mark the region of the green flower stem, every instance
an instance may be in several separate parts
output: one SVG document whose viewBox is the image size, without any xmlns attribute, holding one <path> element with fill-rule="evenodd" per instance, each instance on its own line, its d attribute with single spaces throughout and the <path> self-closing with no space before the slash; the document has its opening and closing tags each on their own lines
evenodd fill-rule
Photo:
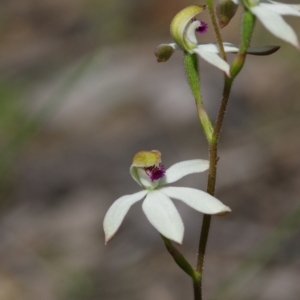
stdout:
<svg viewBox="0 0 300 300">
<path fill-rule="evenodd" d="M 215 125 L 213 134 L 210 146 L 210 154 L 214 159 L 215 165 L 216 167 L 217 159 L 217 152 L 216 154 L 219 139 L 226 111 L 229 98 L 234 77 L 228 78 L 230 77 L 225 77 L 222 99 L 219 110 Z M 214 183 L 213 187 L 208 188 L 208 192 L 210 193 L 214 193 L 215 189 L 215 185 Z M 215 179 L 213 182 L 215 183 Z"/>
<path fill-rule="evenodd" d="M 216 179 L 217 173 L 218 151 L 218 143 L 226 110 L 229 97 L 233 80 L 232 78 L 225 77 L 225 81 L 222 100 L 211 140 L 209 144 L 209 172 L 207 186 L 207 192 L 212 195 L 216 194 L 215 193 Z M 203 273 L 203 267 L 206 248 L 209 232 L 211 220 L 211 216 L 205 214 L 203 217 L 200 237 L 198 251 L 198 257 L 196 270 L 201 274 Z M 202 276 L 196 287 L 194 286 L 194 300 L 202 300 Z"/>
<path fill-rule="evenodd" d="M 171 255 L 178 266 L 187 274 L 193 279 L 193 282 L 199 282 L 201 279 L 201 274 L 194 269 L 187 261 L 184 257 L 174 246 L 171 241 L 162 235 L 161 236 L 162 238 L 168 251 Z"/>
<path fill-rule="evenodd" d="M 214 4 L 213 0 L 205 0 L 206 3 L 209 11 L 210 16 L 213 26 L 217 41 L 219 47 L 220 55 L 223 60 L 227 61 L 226 54 L 224 50 L 223 43 L 221 35 L 220 30 L 217 23 L 215 11 Z"/>
<path fill-rule="evenodd" d="M 184 63 L 186 72 L 187 80 L 192 92 L 195 99 L 198 114 L 200 122 L 202 126 L 208 142 L 210 142 L 213 132 L 213 127 L 211 122 L 203 105 L 200 87 L 200 78 L 198 68 L 198 59 L 196 54 L 184 53 Z"/>
<path fill-rule="evenodd" d="M 225 76 L 223 93 L 220 108 L 211 138 L 209 141 L 209 171 L 207 187 L 207 192 L 213 196 L 215 193 L 216 179 L 217 173 L 218 151 L 218 144 L 221 131 L 225 114 L 233 81 L 243 67 L 246 57 L 246 52 L 249 46 L 255 22 L 255 16 L 252 15 L 250 11 L 246 10 L 243 15 L 241 37 L 241 43 L 237 57 L 234 60 L 231 66 L 231 77 L 229 78 Z M 209 232 L 211 220 L 211 215 L 204 215 L 203 218 L 199 243 L 197 266 L 196 270 L 201 274 L 203 273 L 203 267 L 206 248 Z M 194 283 L 194 300 L 202 300 L 202 276 L 197 284 Z"/>
</svg>

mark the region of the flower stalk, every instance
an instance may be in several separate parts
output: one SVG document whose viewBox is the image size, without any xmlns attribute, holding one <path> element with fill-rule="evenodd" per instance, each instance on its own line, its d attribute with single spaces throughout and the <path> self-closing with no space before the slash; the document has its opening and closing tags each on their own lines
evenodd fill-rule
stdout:
<svg viewBox="0 0 300 300">
<path fill-rule="evenodd" d="M 216 194 L 215 193 L 217 173 L 218 153 L 218 144 L 221 131 L 229 97 L 233 80 L 232 78 L 225 77 L 225 81 L 222 99 L 217 119 L 214 128 L 213 134 L 209 144 L 209 171 L 207 185 L 207 192 L 212 195 Z M 202 222 L 200 236 L 199 240 L 198 253 L 197 265 L 196 270 L 201 274 L 203 274 L 203 270 L 204 260 L 206 249 L 209 233 L 211 221 L 211 215 L 204 214 Z M 195 286 L 194 282 L 194 300 L 202 300 L 202 276 Z"/>
<path fill-rule="evenodd" d="M 168 251 L 173 258 L 177 265 L 188 275 L 193 279 L 193 282 L 197 282 L 200 281 L 201 277 L 201 274 L 191 266 L 181 253 L 180 253 L 178 249 L 175 248 L 170 240 L 161 235 L 162 238 Z"/>
</svg>

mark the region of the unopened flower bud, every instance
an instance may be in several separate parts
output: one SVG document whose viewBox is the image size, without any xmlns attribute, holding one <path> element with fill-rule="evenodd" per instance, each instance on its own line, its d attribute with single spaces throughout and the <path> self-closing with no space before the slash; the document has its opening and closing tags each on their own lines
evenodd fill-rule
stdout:
<svg viewBox="0 0 300 300">
<path fill-rule="evenodd" d="M 171 57 L 175 50 L 170 44 L 162 44 L 158 46 L 157 47 L 154 53 L 157 58 L 157 62 L 163 62 L 167 61 Z"/>
<path fill-rule="evenodd" d="M 231 0 L 219 0 L 216 6 L 216 13 L 219 23 L 220 28 L 223 28 L 228 25 L 230 21 L 235 14 L 237 10 L 238 6 L 238 4 L 237 4 Z"/>
</svg>

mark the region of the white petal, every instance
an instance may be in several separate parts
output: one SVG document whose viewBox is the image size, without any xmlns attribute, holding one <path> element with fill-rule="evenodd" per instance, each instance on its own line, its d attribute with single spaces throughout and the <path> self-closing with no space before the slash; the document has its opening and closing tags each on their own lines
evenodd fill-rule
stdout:
<svg viewBox="0 0 300 300">
<path fill-rule="evenodd" d="M 267 11 L 272 11 L 278 14 L 283 15 L 300 16 L 299 7 L 297 10 L 297 5 L 287 4 L 271 1 L 270 2 L 272 3 L 260 3 L 259 6 L 264 8 L 265 9 L 269 10 Z"/>
<path fill-rule="evenodd" d="M 209 163 L 207 160 L 195 159 L 193 160 L 183 161 L 175 164 L 166 170 L 166 174 L 165 175 L 160 181 L 159 185 L 162 185 L 172 183 L 188 175 L 205 171 L 209 168 Z"/>
<path fill-rule="evenodd" d="M 292 6 L 295 10 L 300 11 L 300 4 L 290 4 L 290 6 Z"/>
<path fill-rule="evenodd" d="M 234 53 L 238 52 L 239 48 L 239 47 L 235 45 L 230 43 L 224 42 L 223 44 L 225 52 L 230 52 Z"/>
<path fill-rule="evenodd" d="M 164 194 L 158 191 L 154 190 L 149 192 L 146 198 L 143 203 L 142 208 L 148 219 L 151 224 L 164 236 L 180 244 L 182 243 L 183 236 L 184 232 L 184 226 L 181 218 L 175 206 L 171 200 Z"/>
<path fill-rule="evenodd" d="M 253 54 L 256 55 L 266 55 L 264 54 L 272 50 L 277 47 L 273 46 L 263 46 L 261 47 L 250 47 L 247 49 L 247 53 Z M 198 44 L 198 47 L 201 48 L 201 52 L 203 50 L 207 52 L 218 53 L 219 53 L 219 50 L 218 45 L 214 44 Z M 233 43 L 224 42 L 223 45 L 225 52 L 233 53 L 237 53 L 239 50 L 239 46 L 232 44 Z"/>
<path fill-rule="evenodd" d="M 200 50 L 202 51 L 214 53 L 220 53 L 219 48 L 217 44 L 198 44 L 198 48 L 202 49 Z M 239 47 L 235 45 L 230 43 L 224 42 L 223 45 L 225 52 L 231 52 L 235 53 L 238 52 L 239 48 Z"/>
<path fill-rule="evenodd" d="M 290 43 L 296 47 L 298 48 L 299 46 L 298 40 L 296 35 L 294 31 L 290 25 L 286 23 L 282 17 L 278 14 L 272 11 L 265 9 L 264 6 L 258 5 L 259 6 L 252 7 L 251 10 L 252 13 L 257 16 L 257 17 L 266 28 L 268 30 L 274 35 L 279 38 L 285 41 Z"/>
<path fill-rule="evenodd" d="M 209 63 L 220 69 L 225 72 L 227 76 L 230 76 L 230 68 L 229 64 L 220 57 L 219 58 L 218 54 L 212 52 L 208 52 L 203 49 L 202 49 L 204 45 L 200 45 L 191 51 L 194 53 L 196 53 L 205 60 Z"/>
<path fill-rule="evenodd" d="M 217 45 L 215 44 L 210 43 L 208 44 L 203 44 L 199 43 L 197 48 L 201 49 L 202 51 L 214 53 L 219 53 L 219 49 Z"/>
<path fill-rule="evenodd" d="M 210 214 L 212 215 L 219 214 L 223 215 L 231 211 L 231 209 L 223 204 L 223 203 L 214 197 L 203 191 L 191 188 L 179 187 L 165 187 L 158 190 L 161 192 L 172 198 L 182 201 L 194 209 L 205 214 Z"/>
<path fill-rule="evenodd" d="M 109 209 L 106 214 L 103 222 L 103 226 L 105 235 L 105 243 L 107 243 L 114 235 L 120 226 L 125 216 L 132 205 L 143 198 L 147 193 L 147 192 L 148 191 L 144 190 L 137 193 L 130 195 L 123 196 L 116 200 Z"/>
</svg>

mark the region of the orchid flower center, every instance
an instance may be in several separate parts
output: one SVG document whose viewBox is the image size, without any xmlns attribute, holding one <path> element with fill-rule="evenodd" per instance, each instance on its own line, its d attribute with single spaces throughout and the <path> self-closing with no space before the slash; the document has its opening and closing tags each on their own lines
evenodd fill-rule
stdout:
<svg viewBox="0 0 300 300">
<path fill-rule="evenodd" d="M 147 175 L 148 175 L 152 182 L 155 180 L 158 180 L 165 176 L 165 168 L 161 162 L 158 166 L 154 165 L 149 167 L 144 168 L 145 171 Z"/>
<path fill-rule="evenodd" d="M 191 21 L 191 22 L 195 22 L 196 21 L 200 23 L 200 25 L 194 30 L 197 32 L 201 34 L 203 34 L 207 32 L 208 28 L 208 24 L 202 21 L 198 20 L 195 18 L 194 17 Z"/>
</svg>

